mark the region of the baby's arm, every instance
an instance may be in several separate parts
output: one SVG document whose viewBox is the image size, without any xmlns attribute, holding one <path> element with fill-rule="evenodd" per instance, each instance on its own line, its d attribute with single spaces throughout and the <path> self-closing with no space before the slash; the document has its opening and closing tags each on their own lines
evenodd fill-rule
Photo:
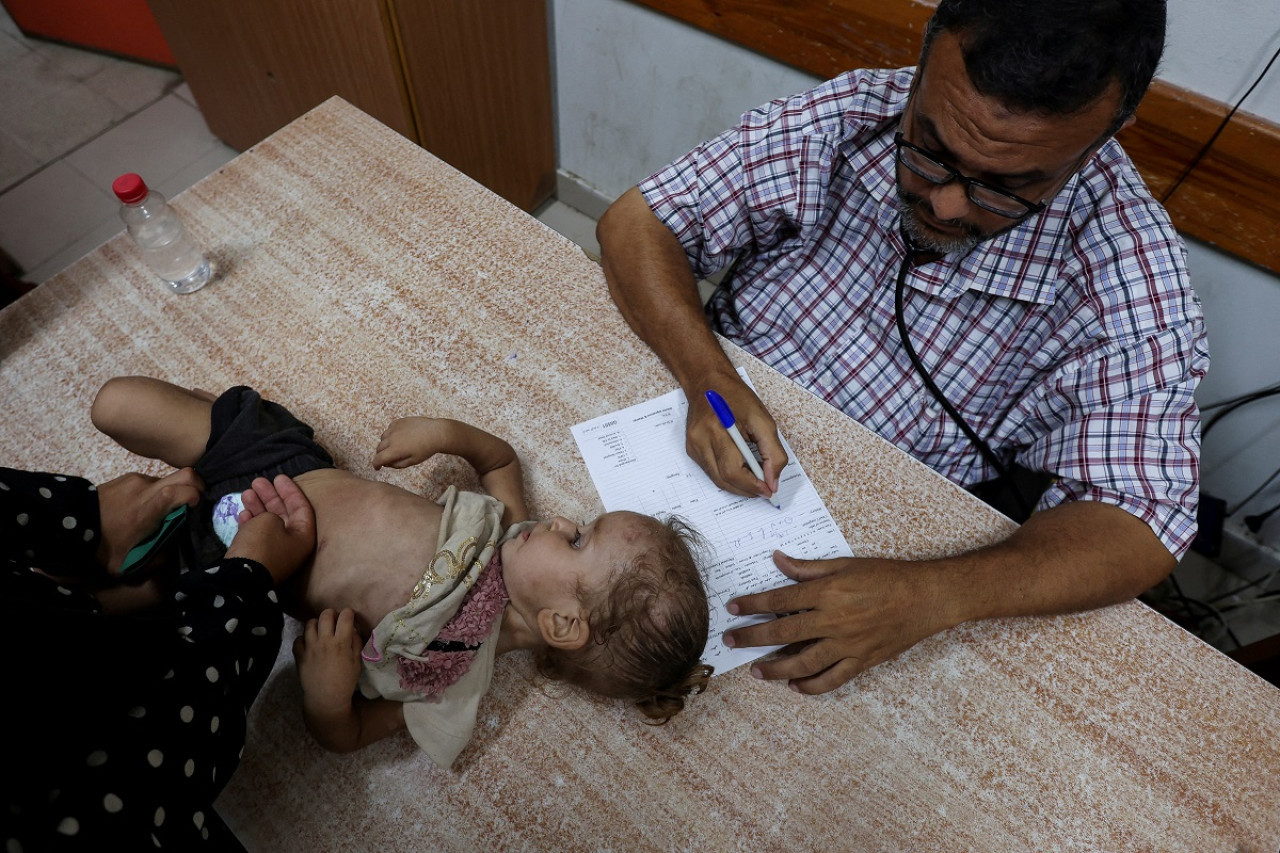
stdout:
<svg viewBox="0 0 1280 853">
<path fill-rule="evenodd" d="M 303 713 L 309 731 L 324 748 L 337 752 L 352 752 L 405 728 L 402 703 L 383 699 L 369 700 L 355 693 L 361 667 L 362 642 L 354 626 L 354 610 L 346 609 L 339 613 L 327 608 L 316 618 L 308 620 L 302 633 L 295 641 L 293 648 L 303 692 Z"/>
<path fill-rule="evenodd" d="M 528 519 L 521 465 L 515 452 L 507 442 L 481 429 L 459 421 L 440 418 L 411 417 L 396 419 L 383 433 L 372 463 L 376 470 L 382 467 L 403 468 L 421 463 L 436 453 L 449 453 L 466 459 L 476 471 L 485 490 L 504 504 L 503 525 Z"/>
</svg>

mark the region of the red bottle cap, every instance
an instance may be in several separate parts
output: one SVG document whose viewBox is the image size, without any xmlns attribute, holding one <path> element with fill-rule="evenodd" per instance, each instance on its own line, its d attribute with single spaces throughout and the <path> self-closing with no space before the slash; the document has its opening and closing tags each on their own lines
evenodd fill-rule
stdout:
<svg viewBox="0 0 1280 853">
<path fill-rule="evenodd" d="M 149 191 L 144 181 L 137 173 L 126 173 L 118 177 L 112 184 L 112 189 L 119 200 L 126 204 L 132 204 L 143 200 L 147 195 Z"/>
</svg>

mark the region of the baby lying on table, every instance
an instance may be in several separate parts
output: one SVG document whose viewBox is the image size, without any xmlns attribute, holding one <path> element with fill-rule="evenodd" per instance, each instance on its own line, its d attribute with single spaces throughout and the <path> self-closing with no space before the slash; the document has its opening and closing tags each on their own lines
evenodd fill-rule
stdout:
<svg viewBox="0 0 1280 853">
<path fill-rule="evenodd" d="M 557 516 L 547 522 L 528 522 L 520 462 L 508 443 L 476 427 L 448 419 L 401 418 L 386 429 L 373 459 L 374 467 L 408 468 L 438 453 L 458 454 L 474 467 L 488 496 L 449 487 L 438 501 L 336 468 L 308 425 L 247 387 L 235 387 L 218 396 L 145 377 L 118 377 L 105 383 L 91 407 L 94 426 L 131 451 L 178 468 L 193 467 L 203 480 L 214 518 L 234 521 L 239 494 L 258 476 L 290 475 L 315 507 L 317 553 L 287 587 L 286 609 L 307 624 L 295 645 L 307 727 L 322 745 L 334 751 L 353 751 L 405 727 L 437 764 L 448 768 L 468 741 L 497 655 L 516 649 L 531 649 L 541 673 L 610 697 L 632 700 L 648 718 L 662 723 L 682 709 L 686 696 L 704 690 L 712 668 L 699 663 L 709 629 L 708 597 L 690 547 L 695 534 L 682 524 L 628 512 L 606 513 L 585 526 Z"/>
</svg>

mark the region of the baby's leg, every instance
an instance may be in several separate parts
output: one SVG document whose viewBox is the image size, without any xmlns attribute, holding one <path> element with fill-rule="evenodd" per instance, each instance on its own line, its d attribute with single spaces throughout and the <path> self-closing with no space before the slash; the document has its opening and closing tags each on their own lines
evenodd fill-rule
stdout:
<svg viewBox="0 0 1280 853">
<path fill-rule="evenodd" d="M 213 397 L 204 392 L 193 391 L 152 378 L 132 376 L 109 379 L 100 390 L 92 406 L 91 419 L 95 426 L 126 449 L 143 456 L 161 460 L 176 468 L 192 466 L 203 456 L 210 433 L 210 419 Z"/>
</svg>

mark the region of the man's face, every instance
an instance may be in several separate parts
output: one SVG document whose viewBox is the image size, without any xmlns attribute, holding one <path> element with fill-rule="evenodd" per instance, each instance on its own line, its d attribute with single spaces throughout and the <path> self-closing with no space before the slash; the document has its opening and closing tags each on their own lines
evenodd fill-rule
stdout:
<svg viewBox="0 0 1280 853">
<path fill-rule="evenodd" d="M 978 93 L 967 78 L 959 35 L 945 32 L 934 38 L 923 73 L 918 77 L 899 128 L 905 140 L 931 153 L 933 157 L 961 174 L 1038 203 L 1051 199 L 1103 141 L 1120 105 L 1118 85 L 1082 112 L 1062 117 L 1009 110 L 998 101 Z M 969 200 L 966 187 L 957 179 L 938 186 L 899 164 L 897 171 L 899 197 L 904 211 L 904 227 L 919 247 L 943 253 L 963 251 L 1018 224 L 1025 216 L 1010 218 L 982 209 Z"/>
</svg>

